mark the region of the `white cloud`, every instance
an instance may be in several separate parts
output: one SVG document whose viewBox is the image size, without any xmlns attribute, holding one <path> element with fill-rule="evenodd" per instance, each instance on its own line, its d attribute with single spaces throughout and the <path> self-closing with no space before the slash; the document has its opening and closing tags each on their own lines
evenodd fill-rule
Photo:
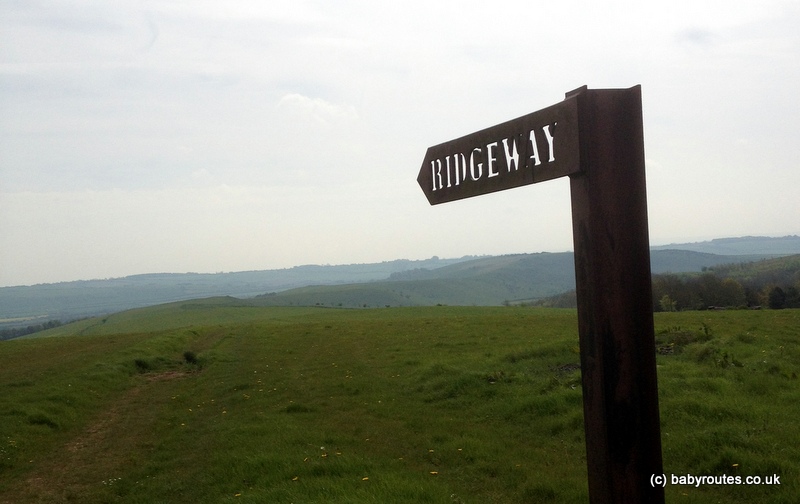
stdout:
<svg viewBox="0 0 800 504">
<path fill-rule="evenodd" d="M 358 120 L 358 115 L 354 107 L 349 105 L 339 105 L 328 102 L 320 98 L 311 98 L 295 93 L 291 93 L 283 96 L 278 103 L 278 108 L 288 111 L 289 114 L 295 114 L 301 118 L 313 120 L 317 124 L 330 127 L 340 125 L 345 127 L 350 126 L 346 123 L 351 123 Z"/>
</svg>

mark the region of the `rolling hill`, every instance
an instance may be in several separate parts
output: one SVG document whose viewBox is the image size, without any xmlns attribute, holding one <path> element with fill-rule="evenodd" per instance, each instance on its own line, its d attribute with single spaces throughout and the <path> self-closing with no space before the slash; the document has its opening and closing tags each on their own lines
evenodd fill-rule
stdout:
<svg viewBox="0 0 800 504">
<path fill-rule="evenodd" d="M 255 302 L 265 306 L 301 306 L 364 307 L 433 305 L 470 305 L 493 306 L 550 297 L 575 288 L 574 261 L 572 252 L 512 255 L 480 258 L 432 270 L 417 269 L 394 274 L 386 281 L 340 286 L 311 286 L 258 296 Z M 659 250 L 651 252 L 651 268 L 653 273 L 684 272 L 696 272 L 726 264 L 760 260 L 764 256 L 725 256 L 678 250 Z"/>
<path fill-rule="evenodd" d="M 800 236 L 795 235 L 780 237 L 772 237 L 750 236 L 730 238 L 721 238 L 700 242 L 677 244 L 673 244 L 651 247 L 651 250 L 662 250 L 675 249 L 723 255 L 769 255 L 774 256 L 800 254 Z"/>
<path fill-rule="evenodd" d="M 119 278 L 76 281 L 0 288 L 0 328 L 26 325 L 52 319 L 69 320 L 176 301 L 216 296 L 250 297 L 272 291 L 281 291 L 308 285 L 328 285 L 366 282 L 385 279 L 394 273 L 416 268 L 433 269 L 472 259 L 471 255 L 456 259 L 441 259 L 437 257 L 414 261 L 405 259 L 371 264 L 329 265 L 306 265 L 283 269 L 208 274 L 196 273 L 160 273 L 136 275 Z"/>
<path fill-rule="evenodd" d="M 115 279 L 93 280 L 0 288 L 0 329 L 31 325 L 55 319 L 65 321 L 169 302 L 215 296 L 256 297 L 256 303 L 267 305 L 311 305 L 352 307 L 399 306 L 446 304 L 455 305 L 493 305 L 552 296 L 574 288 L 574 266 L 572 252 L 475 257 L 470 256 L 454 259 L 400 260 L 371 264 L 332 265 L 305 265 L 287 269 L 209 274 L 191 273 L 167 273 L 138 275 Z M 699 271 L 724 264 L 737 263 L 800 252 L 800 236 L 788 236 L 781 238 L 750 237 L 721 239 L 697 243 L 654 247 L 650 256 L 653 273 Z"/>
</svg>

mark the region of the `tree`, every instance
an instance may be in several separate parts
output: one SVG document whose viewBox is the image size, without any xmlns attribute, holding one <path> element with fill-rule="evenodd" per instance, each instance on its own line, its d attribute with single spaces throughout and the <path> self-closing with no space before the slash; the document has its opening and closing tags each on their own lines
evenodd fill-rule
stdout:
<svg viewBox="0 0 800 504">
<path fill-rule="evenodd" d="M 780 309 L 785 308 L 786 302 L 786 295 L 784 291 L 779 286 L 775 286 L 769 291 L 768 298 L 768 304 L 769 308 L 774 309 Z"/>
<path fill-rule="evenodd" d="M 731 278 L 727 278 L 722 281 L 721 289 L 724 303 L 723 306 L 741 306 L 746 305 L 746 300 L 745 291 L 742 285 L 737 281 Z"/>
<path fill-rule="evenodd" d="M 671 299 L 668 294 L 664 294 L 661 298 L 659 302 L 662 311 L 668 312 L 672 312 L 676 311 L 677 302 Z"/>
</svg>

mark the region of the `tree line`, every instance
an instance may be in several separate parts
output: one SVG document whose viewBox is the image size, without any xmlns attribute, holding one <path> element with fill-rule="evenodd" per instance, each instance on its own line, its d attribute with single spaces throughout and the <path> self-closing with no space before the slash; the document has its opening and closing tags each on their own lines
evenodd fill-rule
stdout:
<svg viewBox="0 0 800 504">
<path fill-rule="evenodd" d="M 11 339 L 61 326 L 62 322 L 59 320 L 52 320 L 38 324 L 30 325 L 24 327 L 8 328 L 0 330 L 0 341 Z"/>
<path fill-rule="evenodd" d="M 654 311 L 696 310 L 717 307 L 733 308 L 760 307 L 773 309 L 800 308 L 800 255 L 747 263 L 730 264 L 705 269 L 701 274 L 661 274 L 652 276 Z"/>
<path fill-rule="evenodd" d="M 682 276 L 671 274 L 654 275 L 652 280 L 654 311 L 698 310 L 720 308 L 746 308 L 767 307 L 773 309 L 800 308 L 800 283 L 743 283 L 736 279 L 729 277 L 723 278 L 713 273 L 705 273 L 699 276 Z"/>
</svg>

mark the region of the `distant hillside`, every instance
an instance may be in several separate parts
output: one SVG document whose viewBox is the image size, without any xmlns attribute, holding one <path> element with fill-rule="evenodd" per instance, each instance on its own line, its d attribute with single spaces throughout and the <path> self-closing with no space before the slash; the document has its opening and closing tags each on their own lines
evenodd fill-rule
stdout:
<svg viewBox="0 0 800 504">
<path fill-rule="evenodd" d="M 701 310 L 710 308 L 722 308 L 763 307 L 775 309 L 790 308 L 800 308 L 800 254 L 788 256 L 750 261 L 745 261 L 740 259 L 748 256 L 716 256 L 736 258 L 741 260 L 732 263 L 703 268 L 703 272 L 663 273 L 653 274 L 653 311 Z M 536 301 L 535 305 L 564 308 L 577 306 L 576 291 L 572 290 L 561 294 Z"/>
<path fill-rule="evenodd" d="M 340 286 L 316 286 L 299 288 L 257 297 L 257 304 L 276 306 L 310 306 L 355 307 L 408 306 L 441 304 L 450 305 L 476 305 L 487 306 L 528 301 L 554 296 L 575 288 L 573 252 L 512 255 L 480 258 L 432 270 L 416 269 L 394 274 L 386 281 Z M 697 272 L 724 264 L 761 259 L 761 256 L 725 256 L 678 250 L 660 250 L 651 252 L 651 268 L 654 273 L 681 272 Z"/>
<path fill-rule="evenodd" d="M 258 299 L 258 303 L 281 305 L 380 306 L 448 304 L 459 305 L 492 305 L 551 296 L 574 288 L 574 269 L 572 252 L 477 257 L 469 256 L 456 259 L 399 260 L 370 264 L 332 265 L 308 265 L 285 269 L 212 274 L 182 273 L 144 274 L 115 279 L 95 280 L 0 288 L 0 329 L 40 325 L 52 320 L 70 321 L 79 318 L 175 301 L 216 296 L 230 296 L 245 298 L 268 294 Z M 737 263 L 800 252 L 800 236 L 788 236 L 783 238 L 746 237 L 721 239 L 698 243 L 654 247 L 651 256 L 653 273 L 696 272 L 726 263 Z"/>
<path fill-rule="evenodd" d="M 0 288 L 0 328 L 29 325 L 56 319 L 67 321 L 79 318 L 175 301 L 217 296 L 251 297 L 265 292 L 280 291 L 307 285 L 344 284 L 386 279 L 393 273 L 422 268 L 431 270 L 475 258 L 473 255 L 457 259 L 398 260 L 372 264 L 330 265 L 307 265 L 284 269 L 210 274 L 186 273 L 181 274 L 169 273 L 135 275 L 121 278 L 67 282 Z"/>
<path fill-rule="evenodd" d="M 800 236 L 791 235 L 783 237 L 766 237 L 750 236 L 734 238 L 720 238 L 702 242 L 678 244 L 674 244 L 652 247 L 651 250 L 659 250 L 676 249 L 722 255 L 745 255 L 780 256 L 800 254 Z"/>
<path fill-rule="evenodd" d="M 434 270 L 420 269 L 395 274 L 385 281 L 339 286 L 316 286 L 300 288 L 259 297 L 257 303 L 267 305 L 312 305 L 356 307 L 433 305 L 438 304 L 461 305 L 498 305 L 509 299 L 527 299 L 551 295 L 567 289 L 574 284 L 574 266 L 571 253 L 542 253 L 480 258 Z"/>
</svg>

